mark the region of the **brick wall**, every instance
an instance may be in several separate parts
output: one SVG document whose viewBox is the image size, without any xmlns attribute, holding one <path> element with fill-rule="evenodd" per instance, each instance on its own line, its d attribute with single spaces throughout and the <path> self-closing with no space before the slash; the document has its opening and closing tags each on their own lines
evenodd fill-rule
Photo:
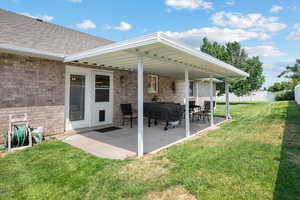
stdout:
<svg viewBox="0 0 300 200">
<path fill-rule="evenodd" d="M 17 115 L 26 112 L 30 121 L 33 126 L 43 126 L 45 130 L 45 135 L 60 133 L 64 131 L 64 96 L 65 74 L 65 65 L 61 62 L 48 60 L 2 53 L 0 53 L 0 134 L 6 133 L 8 128 L 8 118 L 10 114 Z"/>
<path fill-rule="evenodd" d="M 134 108 L 137 109 L 137 73 L 135 72 L 120 71 L 114 74 L 115 80 L 116 82 L 120 82 L 115 84 L 115 93 L 114 100 L 115 98 L 114 107 L 114 116 L 115 122 L 121 122 L 121 118 L 120 103 L 132 103 Z M 144 102 L 150 102 L 154 96 L 158 96 L 160 99 L 160 101 L 183 103 L 183 97 L 184 93 L 182 93 L 182 89 L 183 88 L 179 87 L 181 81 L 175 80 L 174 78 L 159 76 L 158 93 L 153 94 L 147 92 L 147 73 L 144 76 Z M 172 91 L 172 82 L 175 82 L 176 87 L 176 91 Z M 121 83 L 120 78 L 120 74 L 125 78 Z"/>
</svg>

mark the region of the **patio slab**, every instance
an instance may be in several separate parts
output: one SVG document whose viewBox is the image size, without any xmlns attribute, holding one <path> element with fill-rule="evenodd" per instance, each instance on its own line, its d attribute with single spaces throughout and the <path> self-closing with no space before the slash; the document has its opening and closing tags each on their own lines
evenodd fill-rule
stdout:
<svg viewBox="0 0 300 200">
<path fill-rule="evenodd" d="M 126 126 L 121 129 L 104 133 L 102 133 L 95 131 L 91 131 L 80 134 L 73 135 L 63 140 L 65 142 L 75 147 L 79 148 L 96 156 L 104 158 L 119 159 L 127 159 L 125 158 L 136 156 L 137 148 L 137 127 L 135 123 L 132 129 Z M 171 128 L 167 131 L 163 131 L 163 124 L 159 124 L 156 126 L 152 125 L 149 129 L 148 125 L 144 127 L 144 153 L 150 153 L 155 151 L 185 138 L 185 124 L 183 123 L 175 128 Z M 191 135 L 198 133 L 200 131 L 210 127 L 208 122 L 204 123 L 203 121 L 196 121 L 190 124 Z M 222 117 L 215 117 L 215 124 L 222 122 L 226 119 Z"/>
</svg>

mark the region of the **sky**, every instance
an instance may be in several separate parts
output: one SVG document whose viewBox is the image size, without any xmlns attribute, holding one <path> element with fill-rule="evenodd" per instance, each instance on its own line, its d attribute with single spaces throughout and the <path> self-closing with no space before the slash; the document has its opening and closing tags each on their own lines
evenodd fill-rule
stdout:
<svg viewBox="0 0 300 200">
<path fill-rule="evenodd" d="M 292 65 L 299 56 L 300 48 L 300 0 L 50 0 L 0 0 L 0 7 L 4 9 L 67 27 L 80 31 L 115 41 L 120 41 L 160 31 L 165 33 L 171 37 L 182 41 L 196 48 L 199 48 L 203 37 L 208 37 L 209 40 L 224 43 L 231 41 L 236 41 L 240 42 L 250 56 L 259 56 L 264 65 L 264 73 L 266 80 L 264 86 L 268 87 L 275 82 L 282 81 L 277 75 L 288 65 Z"/>
</svg>

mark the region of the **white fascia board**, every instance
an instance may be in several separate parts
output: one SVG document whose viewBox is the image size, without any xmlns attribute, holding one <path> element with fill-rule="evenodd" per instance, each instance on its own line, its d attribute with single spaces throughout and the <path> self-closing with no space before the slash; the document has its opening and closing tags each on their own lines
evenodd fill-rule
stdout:
<svg viewBox="0 0 300 200">
<path fill-rule="evenodd" d="M 64 59 L 64 62 L 70 62 L 82 59 L 100 55 L 128 49 L 142 46 L 152 44 L 156 42 L 158 42 L 158 38 L 157 33 L 149 35 L 148 35 L 141 37 L 116 43 L 111 44 L 103 46 L 93 49 L 82 52 L 68 56 Z"/>
<path fill-rule="evenodd" d="M 19 47 L 12 45 L 4 44 L 0 44 L 0 52 L 11 53 L 19 55 L 31 56 L 34 57 L 50 59 L 55 60 L 63 60 L 66 55 L 65 54 L 51 53 L 53 52 L 44 51 L 28 48 Z"/>
<path fill-rule="evenodd" d="M 202 82 L 210 81 L 210 78 L 199 78 L 201 79 L 196 79 L 196 81 L 204 81 Z M 212 81 L 216 83 L 219 83 L 224 82 L 224 81 L 214 78 L 212 78 Z"/>
<path fill-rule="evenodd" d="M 249 77 L 249 74 L 239 69 L 220 60 L 213 57 L 194 48 L 180 42 L 176 40 L 172 39 L 164 34 L 163 33 L 159 33 L 159 40 L 163 43 L 167 45 L 182 51 L 186 52 L 186 53 L 207 61 L 223 68 L 227 70 L 232 71 L 238 74 L 243 77 Z"/>
</svg>

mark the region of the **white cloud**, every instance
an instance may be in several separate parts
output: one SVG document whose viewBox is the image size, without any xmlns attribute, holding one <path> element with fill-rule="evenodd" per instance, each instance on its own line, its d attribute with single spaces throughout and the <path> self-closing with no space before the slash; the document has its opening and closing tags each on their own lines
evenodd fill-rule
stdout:
<svg viewBox="0 0 300 200">
<path fill-rule="evenodd" d="M 198 47 L 201 45 L 203 37 L 207 37 L 210 40 L 219 42 L 223 43 L 227 42 L 231 42 L 235 41 L 239 42 L 252 39 L 257 39 L 264 40 L 270 38 L 268 37 L 270 36 L 265 33 L 256 32 L 250 31 L 246 31 L 242 29 L 235 29 L 211 27 L 206 27 L 198 29 L 193 29 L 183 32 L 174 32 L 168 31 L 164 33 L 168 35 L 168 36 L 181 40 L 191 45 L 191 46 Z"/>
<path fill-rule="evenodd" d="M 300 40 L 300 24 L 295 24 L 294 27 L 295 30 L 290 33 L 286 38 L 288 40 Z"/>
<path fill-rule="evenodd" d="M 280 11 L 283 10 L 283 7 L 277 5 L 273 5 L 270 10 L 270 12 L 271 12 L 275 13 Z"/>
<path fill-rule="evenodd" d="M 250 56 L 254 56 L 269 57 L 274 57 L 286 55 L 274 46 L 270 45 L 261 45 L 259 46 L 249 47 L 245 47 L 245 49 Z"/>
<path fill-rule="evenodd" d="M 129 23 L 122 21 L 119 26 L 115 27 L 116 30 L 124 31 L 128 31 L 128 30 L 132 29 L 132 27 Z"/>
<path fill-rule="evenodd" d="M 233 0 L 228 0 L 230 1 L 226 1 L 225 3 L 230 6 L 231 6 L 235 5 L 235 1 Z"/>
<path fill-rule="evenodd" d="M 53 16 L 45 15 L 35 15 L 37 16 L 33 15 L 32 15 L 28 13 L 20 13 L 23 15 L 36 19 L 40 19 L 47 22 L 51 22 L 54 18 Z"/>
<path fill-rule="evenodd" d="M 105 27 L 106 29 L 110 30 L 112 29 L 121 31 L 125 32 L 123 31 L 128 31 L 132 29 L 132 25 L 131 25 L 128 23 L 124 21 L 122 21 L 119 26 L 109 26 L 109 25 Z"/>
<path fill-rule="evenodd" d="M 69 2 L 76 3 L 81 3 L 83 1 L 81 0 L 68 0 Z"/>
<path fill-rule="evenodd" d="M 255 13 L 244 15 L 240 14 L 242 13 L 237 13 L 227 12 L 221 11 L 223 12 L 218 12 L 214 14 L 211 18 L 213 22 L 213 24 L 221 26 L 226 26 L 234 28 L 243 28 L 245 29 L 250 28 L 261 31 L 274 32 L 280 31 L 281 30 L 287 27 L 285 24 L 281 23 L 278 22 L 278 18 L 276 17 L 265 17 L 261 14 L 257 13 Z"/>
<path fill-rule="evenodd" d="M 96 28 L 96 24 L 90 20 L 86 19 L 88 20 L 83 20 L 83 22 L 79 24 L 76 24 L 77 27 L 81 29 L 87 30 L 88 29 L 92 29 Z"/>
<path fill-rule="evenodd" d="M 213 8 L 213 3 L 211 2 L 206 1 L 202 0 L 165 0 L 165 4 L 173 8 L 178 9 L 186 9 L 190 10 L 199 9 L 208 10 Z"/>
</svg>

